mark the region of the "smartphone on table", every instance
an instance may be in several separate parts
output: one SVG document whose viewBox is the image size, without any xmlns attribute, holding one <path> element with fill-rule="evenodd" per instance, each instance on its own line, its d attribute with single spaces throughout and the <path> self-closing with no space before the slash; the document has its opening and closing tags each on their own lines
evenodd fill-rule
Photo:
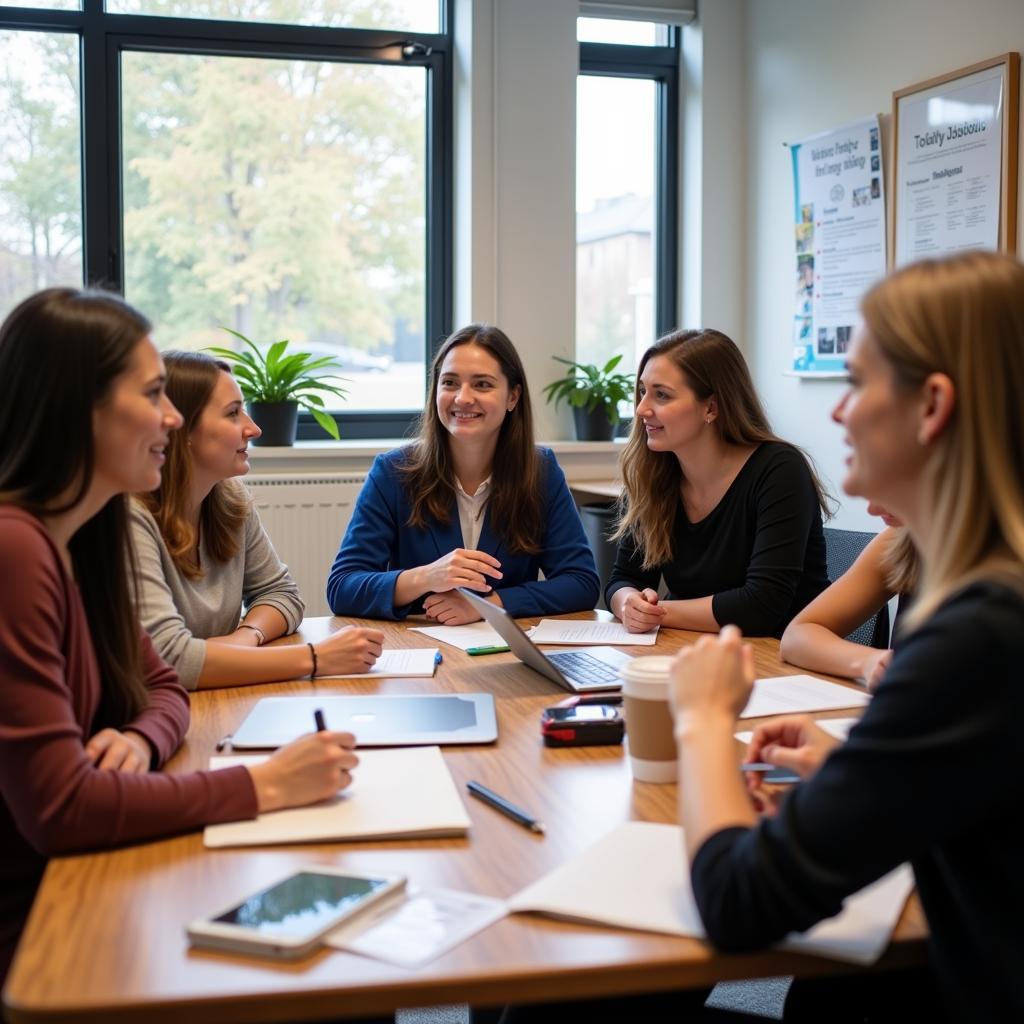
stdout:
<svg viewBox="0 0 1024 1024">
<path fill-rule="evenodd" d="M 187 936 L 194 945 L 214 949 L 286 958 L 297 958 L 314 950 L 328 932 L 372 906 L 403 893 L 407 880 L 401 875 L 361 875 L 320 865 L 301 870 L 207 918 L 194 921 L 187 928 Z"/>
</svg>

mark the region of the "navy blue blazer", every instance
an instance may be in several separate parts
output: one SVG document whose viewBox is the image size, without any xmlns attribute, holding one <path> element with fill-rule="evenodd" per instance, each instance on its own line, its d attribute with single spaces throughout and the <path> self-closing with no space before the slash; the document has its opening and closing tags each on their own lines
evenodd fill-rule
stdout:
<svg viewBox="0 0 1024 1024">
<path fill-rule="evenodd" d="M 402 607 L 394 607 L 393 597 L 397 576 L 404 570 L 428 564 L 464 545 L 454 494 L 448 524 L 432 519 L 424 529 L 408 526 L 411 505 L 397 468 L 405 456 L 405 448 L 377 456 L 362 490 L 327 581 L 327 599 L 334 614 L 385 619 L 402 619 L 411 613 L 422 611 L 422 599 Z M 511 553 L 496 535 L 490 520 L 490 506 L 486 506 L 477 548 L 500 560 L 503 578 L 492 583 L 507 611 L 516 618 L 593 609 L 599 597 L 599 580 L 592 555 L 562 471 L 550 449 L 538 447 L 538 457 L 542 460 L 543 532 L 539 554 Z"/>
</svg>

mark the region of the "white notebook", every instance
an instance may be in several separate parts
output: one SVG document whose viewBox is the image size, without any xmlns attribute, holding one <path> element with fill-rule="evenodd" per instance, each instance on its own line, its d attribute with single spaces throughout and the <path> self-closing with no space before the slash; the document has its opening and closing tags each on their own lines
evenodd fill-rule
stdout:
<svg viewBox="0 0 1024 1024">
<path fill-rule="evenodd" d="M 263 814 L 254 819 L 208 826 L 204 831 L 204 845 L 209 848 L 388 838 L 465 835 L 471 822 L 438 746 L 379 750 L 359 750 L 360 765 L 353 772 L 353 784 L 329 800 L 318 804 Z M 211 757 L 210 769 L 261 763 L 267 759 L 262 755 Z"/>
<path fill-rule="evenodd" d="M 861 688 L 846 686 L 824 680 L 806 674 L 756 679 L 750 699 L 739 717 L 746 718 L 788 714 L 800 714 L 867 706 L 871 696 Z"/>
<path fill-rule="evenodd" d="M 536 912 L 577 921 L 698 938 L 706 937 L 692 893 L 682 831 L 678 826 L 629 821 L 613 830 L 578 856 L 532 884 L 507 901 L 510 912 Z M 873 963 L 883 954 L 913 886 L 913 874 L 905 864 L 848 899 L 840 913 L 801 934 L 790 934 L 780 946 L 864 965 Z"/>
<path fill-rule="evenodd" d="M 621 622 L 578 621 L 549 619 L 543 619 L 527 633 L 535 644 L 571 645 L 609 645 L 652 646 L 656 643 L 658 628 L 643 634 L 630 633 Z"/>
<path fill-rule="evenodd" d="M 365 672 L 340 675 L 318 675 L 317 678 L 348 678 L 357 679 L 391 677 L 402 677 L 407 678 L 430 677 L 434 675 L 439 653 L 438 647 L 432 648 L 398 649 L 384 650 L 372 668 Z"/>
</svg>

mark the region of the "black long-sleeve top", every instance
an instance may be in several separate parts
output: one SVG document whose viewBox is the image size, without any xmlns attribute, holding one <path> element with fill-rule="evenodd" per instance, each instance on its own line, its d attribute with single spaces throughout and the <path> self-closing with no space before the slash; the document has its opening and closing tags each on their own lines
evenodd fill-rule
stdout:
<svg viewBox="0 0 1024 1024">
<path fill-rule="evenodd" d="M 719 625 L 737 624 L 747 636 L 780 636 L 792 618 L 828 585 L 821 511 L 809 467 L 801 453 L 787 444 L 768 442 L 753 452 L 717 506 L 701 522 L 689 522 L 680 496 L 672 529 L 672 556 L 669 562 L 646 571 L 642 567 L 643 557 L 629 535 L 620 542 L 605 597 L 610 608 L 611 596 L 624 586 L 657 589 L 664 575 L 669 599 L 712 598 L 712 612 Z"/>
<path fill-rule="evenodd" d="M 902 863 L 910 860 L 929 925 L 933 967 L 946 991 L 951 1021 L 1024 1021 L 1024 843 L 1019 839 L 1024 796 L 1016 761 L 1024 719 L 1024 595 L 1005 586 L 979 582 L 951 597 L 922 627 L 897 644 L 893 660 L 864 717 L 811 780 L 794 788 L 777 815 L 750 829 L 732 828 L 715 833 L 700 847 L 692 866 L 693 889 L 708 935 L 715 945 L 730 952 L 757 949 L 838 912 L 843 899 Z"/>
</svg>

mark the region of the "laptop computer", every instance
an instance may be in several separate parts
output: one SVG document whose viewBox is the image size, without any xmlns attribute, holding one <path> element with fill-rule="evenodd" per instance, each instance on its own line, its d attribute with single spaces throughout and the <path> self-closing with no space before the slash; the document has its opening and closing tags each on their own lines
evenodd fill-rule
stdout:
<svg viewBox="0 0 1024 1024">
<path fill-rule="evenodd" d="M 354 732 L 360 747 L 483 744 L 494 742 L 498 736 L 493 694 L 485 693 L 464 694 L 332 695 L 269 697 L 260 699 L 231 738 L 233 749 L 277 748 L 314 729 L 314 710 L 322 710 L 327 728 Z"/>
<path fill-rule="evenodd" d="M 484 599 L 474 592 L 460 587 L 458 590 L 505 641 L 511 650 L 521 661 L 561 687 L 575 693 L 621 689 L 620 669 L 633 658 L 609 646 L 583 647 L 564 652 L 546 653 L 536 646 L 505 609 Z"/>
</svg>

